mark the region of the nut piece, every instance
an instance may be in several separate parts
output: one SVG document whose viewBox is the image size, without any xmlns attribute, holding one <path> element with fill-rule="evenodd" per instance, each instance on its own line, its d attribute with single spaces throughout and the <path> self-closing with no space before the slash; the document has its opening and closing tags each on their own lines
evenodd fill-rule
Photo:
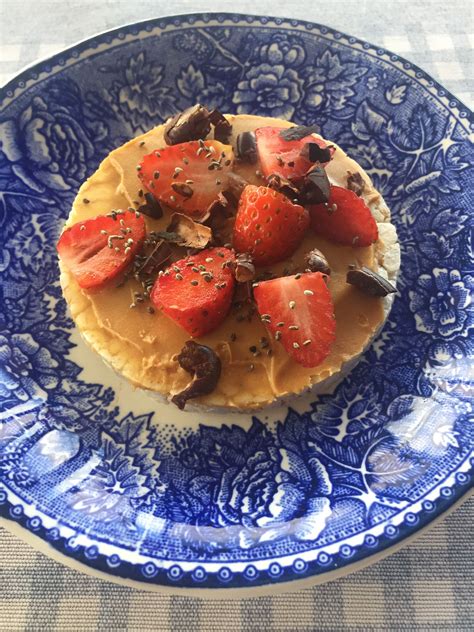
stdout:
<svg viewBox="0 0 474 632">
<path fill-rule="evenodd" d="M 241 283 L 245 283 L 254 280 L 255 276 L 255 268 L 252 262 L 250 255 L 246 253 L 237 254 L 235 259 L 234 270 L 234 275 L 237 282 Z"/>
<path fill-rule="evenodd" d="M 306 271 L 315 272 L 320 272 L 327 275 L 331 275 L 331 270 L 327 260 L 324 255 L 320 250 L 315 248 L 308 253 L 305 257 Z"/>
<path fill-rule="evenodd" d="M 379 274 L 372 270 L 366 267 L 361 267 L 363 268 L 350 270 L 347 272 L 346 279 L 347 283 L 353 285 L 366 294 L 373 297 L 384 297 L 391 293 L 396 293 L 396 288 L 391 283 Z"/>
<path fill-rule="evenodd" d="M 174 242 L 178 245 L 196 249 L 203 249 L 208 245 L 212 238 L 212 232 L 211 228 L 195 221 L 191 218 L 181 213 L 174 213 L 171 217 L 171 221 L 167 229 L 168 232 L 178 234 L 180 241 Z"/>
<path fill-rule="evenodd" d="M 171 118 L 166 124 L 164 130 L 164 136 L 165 142 L 169 145 L 173 145 L 193 140 L 203 139 L 207 136 L 211 129 L 210 114 L 207 109 L 199 104 L 196 104 Z"/>
<path fill-rule="evenodd" d="M 219 380 L 221 373 L 221 362 L 214 350 L 208 347 L 189 340 L 185 344 L 177 358 L 179 365 L 194 378 L 192 382 L 182 391 L 173 396 L 171 400 L 179 409 L 183 410 L 188 400 L 211 393 L 215 388 Z"/>
<path fill-rule="evenodd" d="M 300 192 L 296 185 L 289 180 L 284 177 L 277 174 L 270 174 L 267 178 L 267 186 L 278 191 L 292 201 L 292 202 L 297 204 L 300 203 Z"/>
<path fill-rule="evenodd" d="M 365 182 L 359 172 L 352 173 L 348 171 L 347 184 L 347 188 L 352 191 L 358 196 L 361 196 L 365 189 Z"/>
</svg>

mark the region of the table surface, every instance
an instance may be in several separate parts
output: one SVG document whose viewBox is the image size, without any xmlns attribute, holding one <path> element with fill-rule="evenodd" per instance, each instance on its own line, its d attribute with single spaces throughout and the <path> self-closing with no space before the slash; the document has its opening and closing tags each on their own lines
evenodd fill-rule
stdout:
<svg viewBox="0 0 474 632">
<path fill-rule="evenodd" d="M 474 518 L 474 499 L 471 499 L 411 545 L 369 568 L 328 584 L 286 595 L 229 601 L 204 601 L 196 598 L 172 597 L 131 589 L 90 577 L 64 567 L 32 549 L 4 530 L 0 530 L 0 630 L 26 630 L 87 632 L 97 630 L 197 630 L 266 630 L 474 630 L 472 537 Z M 392 50 L 423 68 L 468 106 L 472 107 L 474 96 L 472 81 L 474 33 L 472 9 L 468 1 L 345 0 L 301 0 L 297 5 L 277 1 L 221 0 L 217 5 L 208 1 L 176 0 L 172 6 L 160 0 L 101 0 L 0 0 L 0 85 L 16 74 L 22 67 L 96 33 L 127 23 L 167 14 L 218 10 L 299 18 L 322 23 Z"/>
</svg>

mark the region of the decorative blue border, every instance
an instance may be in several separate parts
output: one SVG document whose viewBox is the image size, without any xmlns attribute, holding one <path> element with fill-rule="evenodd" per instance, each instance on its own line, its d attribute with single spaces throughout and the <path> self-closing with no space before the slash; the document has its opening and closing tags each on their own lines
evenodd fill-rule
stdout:
<svg viewBox="0 0 474 632">
<path fill-rule="evenodd" d="M 46 529 L 38 516 L 30 518 L 24 514 L 21 504 L 10 503 L 5 492 L 0 491 L 0 514 L 10 520 L 15 520 L 25 528 L 49 543 L 57 550 L 91 567 L 117 576 L 149 583 L 179 587 L 237 587 L 285 582 L 321 574 L 337 568 L 341 568 L 379 552 L 415 533 L 441 514 L 466 493 L 472 484 L 470 473 L 458 471 L 452 487 L 441 487 L 439 497 L 432 501 L 425 501 L 419 514 L 406 512 L 404 522 L 398 527 L 389 524 L 380 536 L 366 535 L 365 540 L 358 546 L 342 545 L 338 553 L 333 556 L 321 551 L 316 559 L 308 562 L 297 558 L 291 566 L 284 567 L 274 560 L 265 571 L 259 571 L 253 563 L 247 564 L 244 572 L 233 572 L 222 563 L 217 573 L 206 572 L 203 567 L 198 565 L 190 572 L 183 572 L 178 563 L 165 571 L 152 562 L 138 565 L 122 560 L 116 555 L 106 557 L 94 547 L 76 546 L 56 528 Z M 16 99 L 27 90 L 31 82 L 36 82 L 44 72 L 48 76 L 55 69 L 61 69 L 82 59 L 82 53 L 99 54 L 115 41 L 128 41 L 145 32 L 151 34 L 158 28 L 166 31 L 192 25 L 199 21 L 215 26 L 229 24 L 292 28 L 316 33 L 332 41 L 336 41 L 345 46 L 353 48 L 391 64 L 400 71 L 410 73 L 410 77 L 431 93 L 443 107 L 456 109 L 459 117 L 458 122 L 464 126 L 468 120 L 472 126 L 473 114 L 451 94 L 416 66 L 400 57 L 362 41 L 321 25 L 301 21 L 226 13 L 222 14 L 196 14 L 154 19 L 116 29 L 88 40 L 70 48 L 22 72 L 0 91 L 2 102 Z"/>
</svg>

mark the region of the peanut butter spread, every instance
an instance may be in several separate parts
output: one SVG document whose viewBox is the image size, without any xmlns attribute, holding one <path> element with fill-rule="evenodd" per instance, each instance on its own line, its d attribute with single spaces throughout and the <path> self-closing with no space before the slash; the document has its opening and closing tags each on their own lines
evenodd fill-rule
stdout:
<svg viewBox="0 0 474 632">
<path fill-rule="evenodd" d="M 309 231 L 299 248 L 289 260 L 274 265 L 268 268 L 277 273 L 302 263 L 305 255 L 315 247 L 324 252 L 332 271 L 328 284 L 334 302 L 336 322 L 336 340 L 328 357 L 317 367 L 305 368 L 293 360 L 279 343 L 272 339 L 256 314 L 249 320 L 240 318 L 232 309 L 220 327 L 197 341 L 213 348 L 220 357 L 222 364 L 222 374 L 216 389 L 195 402 L 210 407 L 224 407 L 241 410 L 263 407 L 280 398 L 299 393 L 339 372 L 345 363 L 361 354 L 378 330 L 386 317 L 383 299 L 369 297 L 345 282 L 349 264 L 363 265 L 376 270 L 384 269 L 384 256 L 388 255 L 390 246 L 396 243 L 396 235 L 389 222 L 389 212 L 380 195 L 373 187 L 367 174 L 337 146 L 333 159 L 326 168 L 331 183 L 346 187 L 348 171 L 360 173 L 367 184 L 363 196 L 379 224 L 380 240 L 370 247 L 347 247 L 328 242 Z M 61 263 L 61 285 L 73 318 L 84 338 L 105 361 L 137 387 L 153 390 L 167 399 L 190 383 L 190 376 L 177 364 L 176 357 L 190 336 L 162 312 L 149 313 L 145 303 L 130 309 L 135 291 L 142 289 L 133 279 L 121 287 L 113 287 L 94 294 L 84 292 Z M 110 153 L 97 170 L 82 186 L 75 201 L 68 220 L 68 225 L 102 214 L 136 205 L 140 186 L 136 166 L 145 154 L 165 146 L 162 126 L 158 126 Z M 292 124 L 281 120 L 239 115 L 227 117 L 233 127 L 230 143 L 234 144 L 238 133 L 268 125 L 288 127 Z M 233 169 L 250 183 L 262 184 L 257 165 L 236 163 Z M 159 221 L 145 217 L 148 230 L 166 230 L 172 212 L 164 208 L 164 215 Z M 266 337 L 270 345 L 260 350 L 259 341 Z M 250 351 L 256 345 L 258 353 Z"/>
</svg>

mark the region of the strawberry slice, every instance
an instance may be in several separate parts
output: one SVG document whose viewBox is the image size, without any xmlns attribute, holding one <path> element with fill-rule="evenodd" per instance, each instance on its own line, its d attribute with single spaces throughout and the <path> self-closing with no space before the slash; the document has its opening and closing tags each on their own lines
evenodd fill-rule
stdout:
<svg viewBox="0 0 474 632">
<path fill-rule="evenodd" d="M 247 185 L 241 194 L 234 226 L 233 239 L 233 245 L 237 252 L 251 254 L 254 264 L 261 265 L 268 265 L 283 260 L 294 252 L 301 242 L 310 222 L 308 211 L 301 206 L 293 203 L 284 195 L 272 189 L 262 186 Z"/>
<path fill-rule="evenodd" d="M 145 222 L 142 216 L 130 211 L 119 211 L 106 215 L 101 215 L 75 224 L 64 230 L 57 243 L 57 250 L 61 259 L 78 283 L 81 288 L 91 291 L 101 290 L 123 274 L 140 248 L 145 238 L 146 229 Z"/>
<path fill-rule="evenodd" d="M 179 260 L 158 276 L 151 293 L 151 299 L 154 305 L 172 319 L 192 336 L 197 337 L 203 336 L 217 328 L 226 316 L 231 305 L 235 281 L 229 263 L 235 260 L 233 252 L 225 248 L 212 248 Z"/>
<path fill-rule="evenodd" d="M 331 186 L 329 201 L 327 203 L 310 206 L 311 222 L 313 230 L 318 234 L 330 240 L 340 244 L 352 246 L 368 246 L 378 240 L 378 228 L 370 210 L 362 198 L 357 196 L 353 191 L 337 186 Z"/>
<path fill-rule="evenodd" d="M 336 326 L 332 299 L 325 282 L 325 275 L 319 272 L 313 272 L 261 282 L 254 289 L 254 294 L 259 314 L 274 337 L 281 342 L 287 352 L 296 362 L 307 368 L 318 366 L 329 354 L 335 337 Z"/>
<path fill-rule="evenodd" d="M 197 217 L 205 215 L 209 207 L 227 186 L 227 177 L 232 168 L 233 158 L 233 151 L 232 147 L 213 140 L 205 141 L 191 141 L 166 147 L 146 155 L 138 167 L 138 175 L 143 184 L 157 200 L 176 210 L 191 216 Z"/>
<path fill-rule="evenodd" d="M 276 174 L 290 180 L 302 177 L 314 165 L 306 158 L 301 156 L 301 152 L 307 143 L 316 143 L 322 148 L 328 147 L 326 143 L 312 135 L 309 135 L 299 140 L 288 141 L 281 137 L 282 128 L 268 127 L 263 127 L 255 131 L 256 136 L 257 148 L 261 171 L 267 177 L 272 174 Z"/>
</svg>

